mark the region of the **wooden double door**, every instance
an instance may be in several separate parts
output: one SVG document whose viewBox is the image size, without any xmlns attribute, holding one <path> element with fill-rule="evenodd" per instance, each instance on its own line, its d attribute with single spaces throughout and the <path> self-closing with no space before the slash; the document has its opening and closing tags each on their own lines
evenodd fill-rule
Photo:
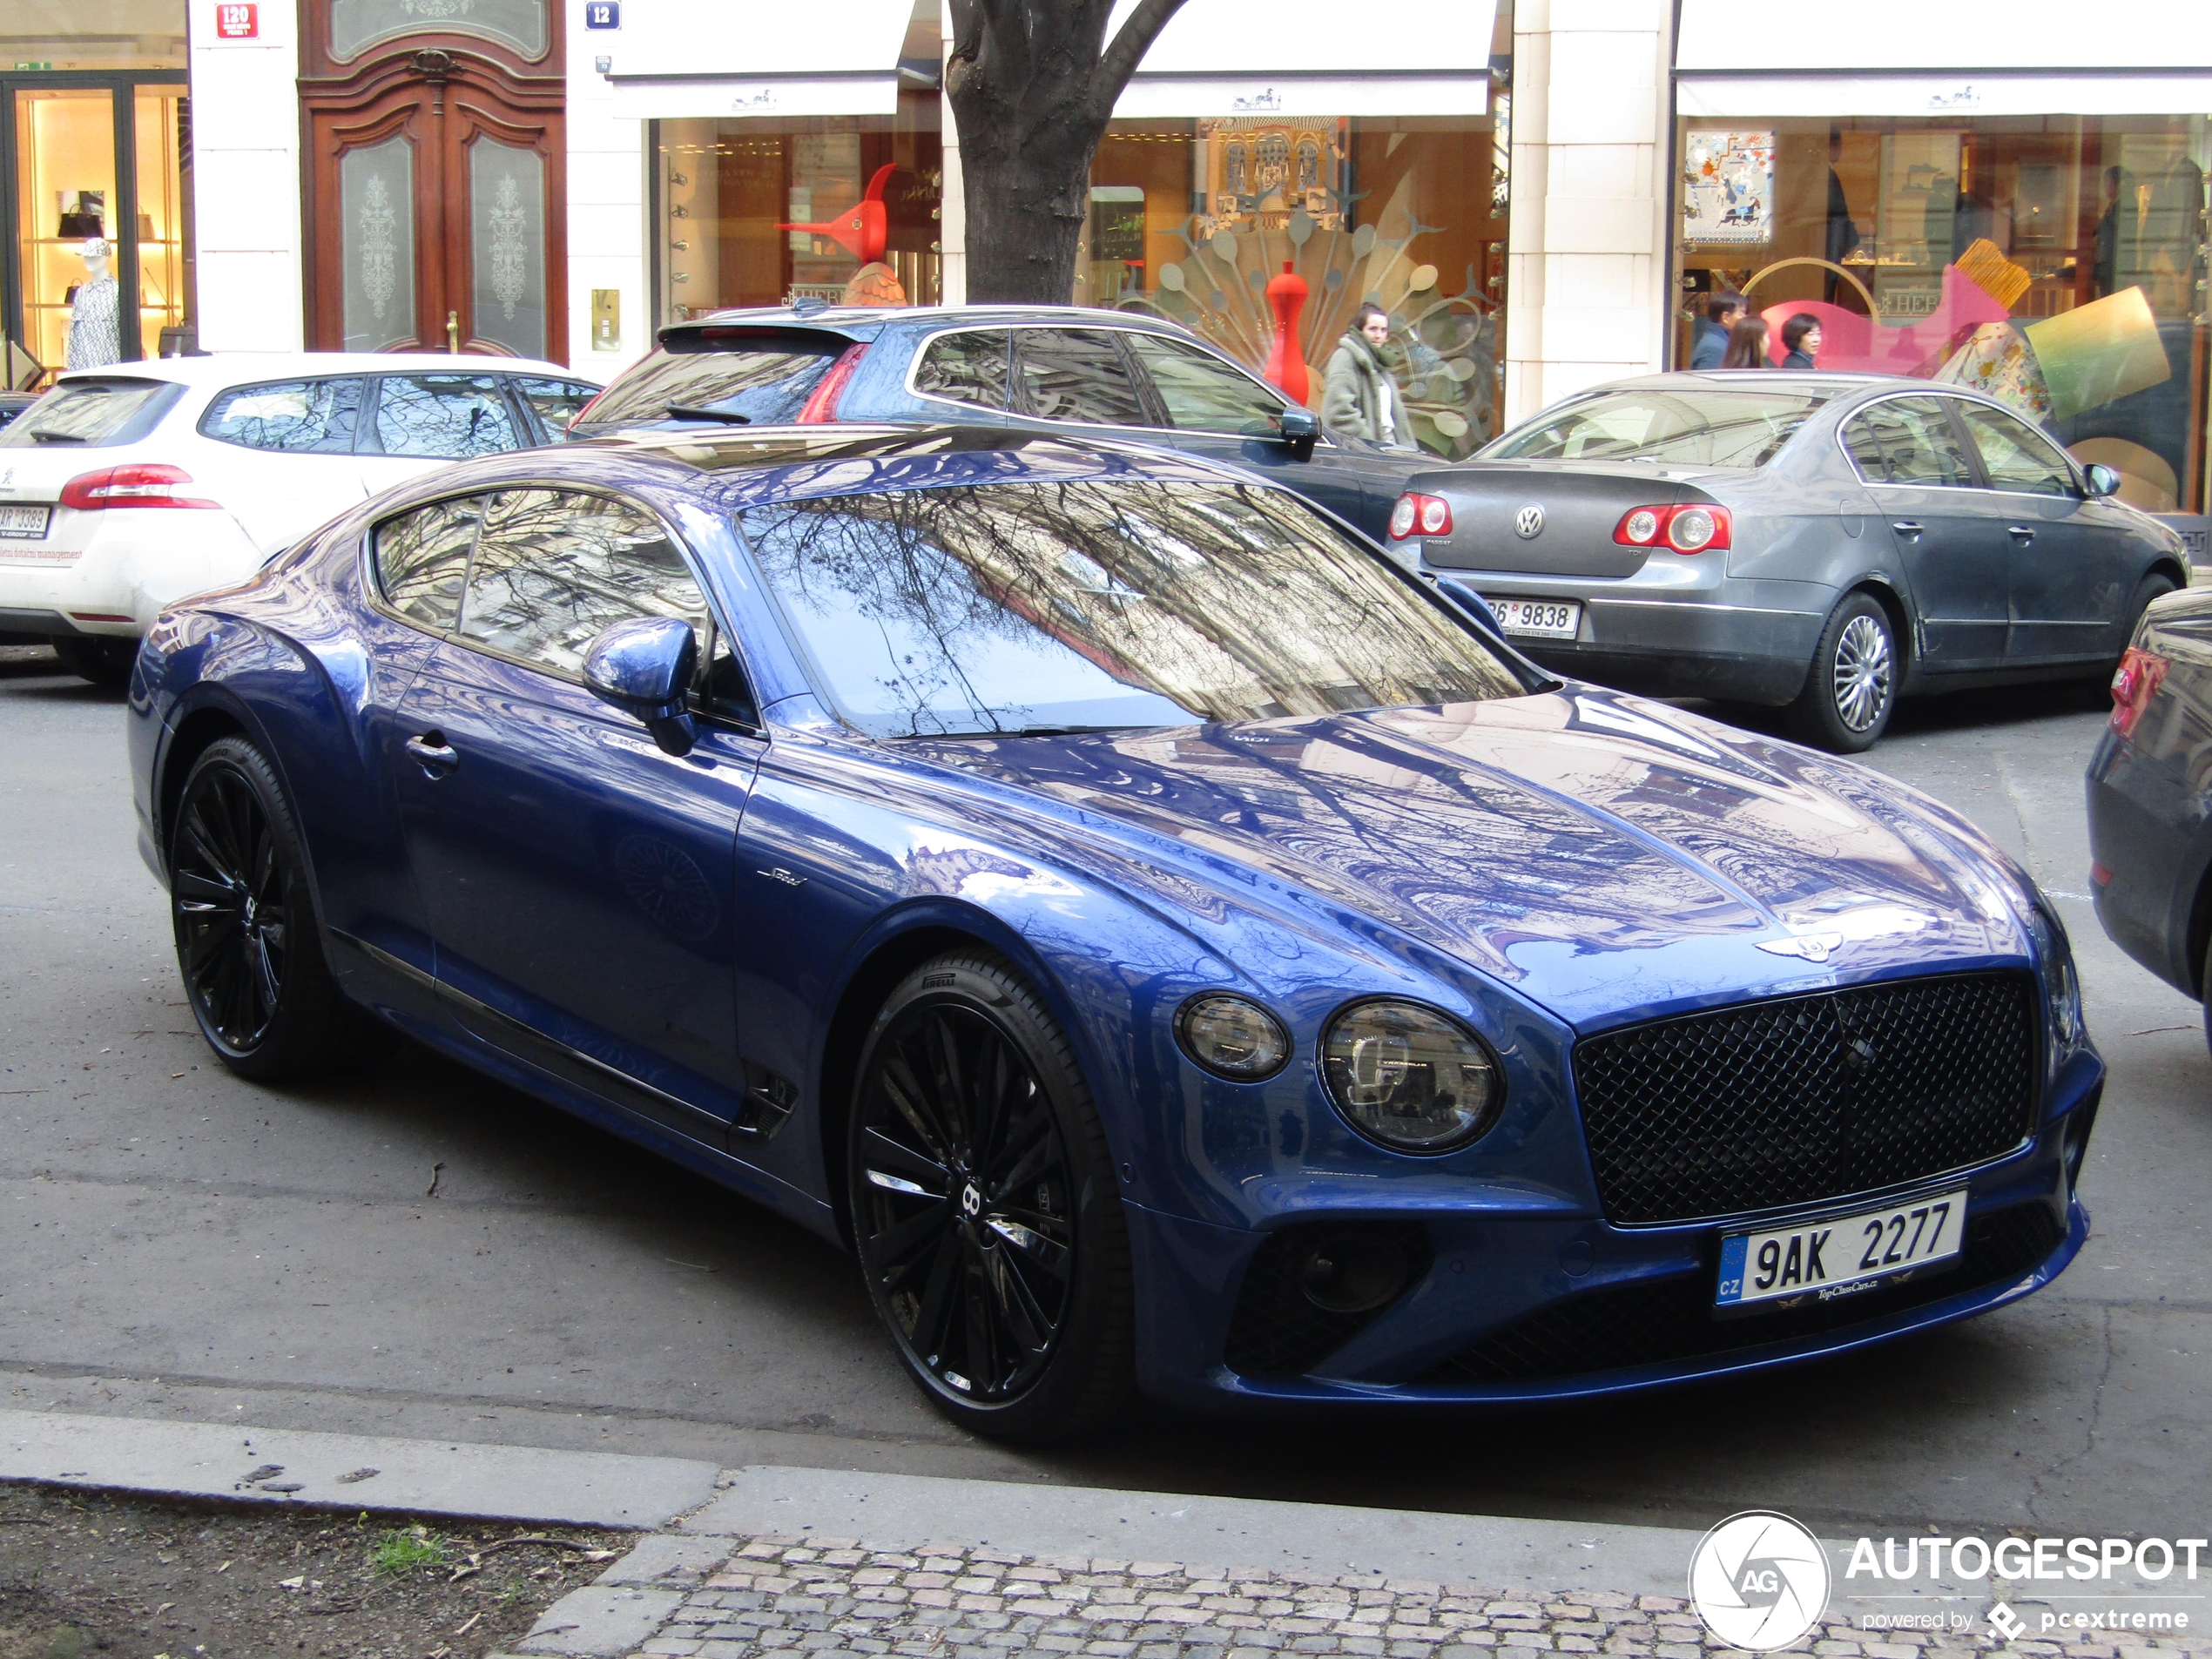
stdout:
<svg viewBox="0 0 2212 1659">
<path fill-rule="evenodd" d="M 563 360 L 566 353 L 563 94 L 557 80 L 516 73 L 487 53 L 424 47 L 387 56 L 347 76 L 302 86 L 310 145 L 310 343 L 320 350 L 449 351 Z"/>
</svg>

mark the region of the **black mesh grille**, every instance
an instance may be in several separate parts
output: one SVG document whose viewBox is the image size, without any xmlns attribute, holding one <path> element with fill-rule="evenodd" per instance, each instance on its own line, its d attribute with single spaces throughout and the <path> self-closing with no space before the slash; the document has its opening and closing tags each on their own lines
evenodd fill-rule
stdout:
<svg viewBox="0 0 2212 1659">
<path fill-rule="evenodd" d="M 1838 1331 L 2023 1276 L 2050 1255 L 2065 1236 L 2052 1205 L 2038 1201 L 1976 1217 L 1970 1224 L 1959 1262 L 1951 1269 L 1836 1301 L 1723 1320 L 1714 1318 L 1712 1272 L 1586 1292 L 1552 1305 L 1490 1334 L 1418 1380 L 1435 1386 L 1514 1382 L 1588 1374 L 1690 1359 Z"/>
<path fill-rule="evenodd" d="M 1607 1033 L 1576 1045 L 1574 1066 L 1586 1134 L 1607 1217 L 1623 1225 L 1678 1222 L 1824 1201 L 1957 1170 L 1999 1157 L 2020 1146 L 2033 1129 L 2036 1055 L 2034 981 L 2027 974 L 1993 974 L 1925 978 L 1730 1008 Z"/>
<path fill-rule="evenodd" d="M 1358 1312 L 1337 1312 L 1317 1305 L 1307 1297 L 1299 1281 L 1299 1267 L 1315 1245 L 1350 1231 L 1385 1238 L 1403 1251 L 1406 1264 L 1406 1290 L 1420 1283 L 1434 1262 L 1425 1228 L 1412 1223 L 1350 1224 L 1314 1223 L 1288 1226 L 1269 1236 L 1250 1264 L 1225 1341 L 1224 1359 L 1231 1369 L 1244 1376 L 1298 1376 L 1311 1370 L 1379 1316 L 1390 1303 Z"/>
</svg>

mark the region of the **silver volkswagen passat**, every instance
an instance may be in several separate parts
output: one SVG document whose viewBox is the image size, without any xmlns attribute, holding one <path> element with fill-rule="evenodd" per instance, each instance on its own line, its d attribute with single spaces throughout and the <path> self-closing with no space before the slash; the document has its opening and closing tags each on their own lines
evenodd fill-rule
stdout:
<svg viewBox="0 0 2212 1659">
<path fill-rule="evenodd" d="M 2148 602 L 2188 581 L 2188 555 L 2176 531 L 2114 498 L 2118 475 L 2076 461 L 2005 405 L 1959 388 L 1889 377 L 1740 371 L 1665 374 L 1608 384 L 1561 401 L 1494 442 L 1472 461 L 1411 477 L 1389 523 L 1393 550 L 1430 576 L 1479 591 L 1517 644 L 1558 671 L 1629 689 L 1787 707 L 1794 734 L 1831 751 L 1857 752 L 1879 738 L 1898 698 L 2012 680 L 2109 672 Z"/>
</svg>

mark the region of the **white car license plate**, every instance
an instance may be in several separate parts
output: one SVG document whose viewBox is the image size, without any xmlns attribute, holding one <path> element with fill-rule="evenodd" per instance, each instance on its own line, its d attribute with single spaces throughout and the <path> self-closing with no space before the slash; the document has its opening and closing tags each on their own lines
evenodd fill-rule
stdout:
<svg viewBox="0 0 2212 1659">
<path fill-rule="evenodd" d="M 0 504 L 0 536 L 24 539 L 42 539 L 47 535 L 52 509 L 47 505 Z"/>
<path fill-rule="evenodd" d="M 1579 631 L 1581 603 L 1512 598 L 1494 598 L 1485 597 L 1507 634 L 1573 639 Z"/>
<path fill-rule="evenodd" d="M 1730 1236 L 1723 1239 L 1716 1303 L 1722 1311 L 1809 1295 L 1823 1302 L 1868 1290 L 1891 1276 L 1906 1274 L 1958 1255 L 1961 1250 L 1967 1194 L 1962 1190 L 1914 1199 L 1901 1205 L 1767 1231 Z"/>
</svg>

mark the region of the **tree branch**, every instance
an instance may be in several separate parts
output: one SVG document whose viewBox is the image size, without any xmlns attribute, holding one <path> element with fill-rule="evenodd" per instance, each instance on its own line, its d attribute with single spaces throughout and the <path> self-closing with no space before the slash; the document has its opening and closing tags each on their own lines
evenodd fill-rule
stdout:
<svg viewBox="0 0 2212 1659">
<path fill-rule="evenodd" d="M 1167 22 L 1179 10 L 1184 0 L 1141 0 L 1102 54 L 1089 101 L 1093 115 L 1102 120 L 1109 116 L 1127 83 Z"/>
</svg>

